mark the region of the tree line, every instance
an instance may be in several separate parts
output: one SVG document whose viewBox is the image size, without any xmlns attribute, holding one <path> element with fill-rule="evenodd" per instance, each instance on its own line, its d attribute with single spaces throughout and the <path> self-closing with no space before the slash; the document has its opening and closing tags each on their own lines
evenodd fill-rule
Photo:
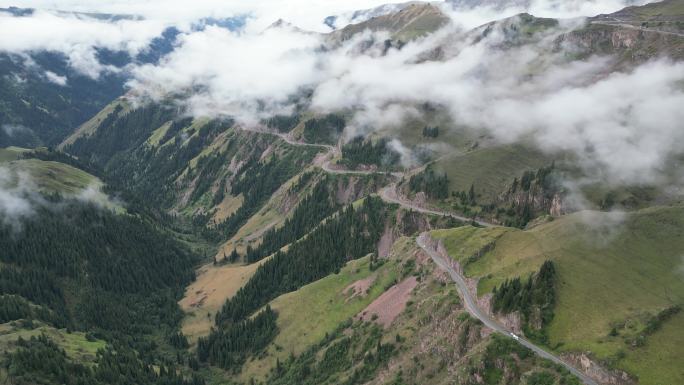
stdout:
<svg viewBox="0 0 684 385">
<path fill-rule="evenodd" d="M 198 345 L 198 356 L 213 364 L 218 364 L 234 362 L 220 354 L 220 347 L 228 344 L 224 340 L 231 335 L 230 329 L 238 327 L 256 311 L 278 296 L 298 289 L 304 285 L 324 277 L 341 269 L 347 261 L 365 256 L 374 250 L 383 232 L 388 208 L 378 197 L 367 197 L 359 208 L 350 205 L 309 233 L 307 237 L 293 244 L 284 252 L 279 251 L 269 260 L 260 266 L 250 280 L 230 299 L 223 306 L 215 318 L 216 329 Z M 257 334 L 247 338 L 255 344 L 260 340 Z"/>
<path fill-rule="evenodd" d="M 445 199 L 449 197 L 449 181 L 445 172 L 440 174 L 434 171 L 433 167 L 430 164 L 426 169 L 419 173 L 410 177 L 408 185 L 410 190 L 414 192 L 424 192 L 429 197 L 433 199 Z"/>
<path fill-rule="evenodd" d="M 183 377 L 168 383 L 166 375 L 137 382 L 131 368 L 150 368 L 164 364 L 173 374 L 177 372 L 176 364 L 167 363 L 158 349 L 156 336 L 177 332 L 182 315 L 177 303 L 185 288 L 194 278 L 194 268 L 200 257 L 141 217 L 113 212 L 89 203 L 48 195 L 34 205 L 35 214 L 22 220 L 19 232 L 6 223 L 0 223 L 0 274 L 0 316 L 3 322 L 24 319 L 30 327 L 32 320 L 39 320 L 59 328 L 84 331 L 107 342 L 111 352 L 100 358 L 93 372 L 84 374 L 81 367 L 71 362 L 58 361 L 59 351 L 51 344 L 39 342 L 24 345 L 8 360 L 16 383 L 36 383 L 36 378 L 42 378 L 40 384 L 73 383 L 64 380 L 64 376 L 75 379 L 85 376 L 81 383 L 103 383 L 185 384 Z M 105 377 L 97 377 L 97 373 L 110 373 Z M 90 377 L 94 372 L 97 378 Z"/>
<path fill-rule="evenodd" d="M 528 330 L 534 334 L 534 330 L 528 325 L 537 314 L 542 329 L 550 323 L 554 315 L 554 308 L 556 296 L 555 291 L 555 286 L 557 275 L 553 261 L 548 260 L 543 263 L 538 272 L 530 275 L 525 282 L 518 277 L 507 280 L 493 289 L 492 310 L 496 312 L 508 313 L 519 311 Z M 540 337 L 543 341 L 544 334 L 530 337 Z"/>
<path fill-rule="evenodd" d="M 286 219 L 282 227 L 269 229 L 264 235 L 261 243 L 257 248 L 253 249 L 248 246 L 245 258 L 248 263 L 253 263 L 275 252 L 284 246 L 297 240 L 309 232 L 325 218 L 339 209 L 339 206 L 330 195 L 328 184 L 329 176 L 323 176 L 321 180 L 315 184 L 311 192 L 297 206 L 292 215 Z M 294 190 L 297 191 L 303 187 L 300 181 Z M 307 173 L 302 178 L 307 181 L 311 174 Z"/>
<path fill-rule="evenodd" d="M 347 143 L 342 148 L 342 158 L 341 163 L 352 169 L 354 169 L 360 165 L 376 165 L 380 167 L 389 167 L 398 163 L 400 159 L 400 155 L 395 151 L 389 147 L 387 139 L 383 138 L 376 141 L 366 140 L 362 136 L 357 136 Z"/>
<path fill-rule="evenodd" d="M 303 137 L 306 142 L 313 143 L 317 143 L 336 144 L 345 127 L 345 119 L 339 115 L 333 114 L 329 114 L 322 117 L 309 119 L 305 123 L 303 133 Z"/>
</svg>

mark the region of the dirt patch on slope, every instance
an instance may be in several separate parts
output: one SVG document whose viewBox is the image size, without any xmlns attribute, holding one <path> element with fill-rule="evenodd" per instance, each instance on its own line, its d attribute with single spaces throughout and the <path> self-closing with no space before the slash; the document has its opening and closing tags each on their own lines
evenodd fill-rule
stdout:
<svg viewBox="0 0 684 385">
<path fill-rule="evenodd" d="M 216 207 L 216 211 L 212 217 L 212 221 L 215 223 L 220 223 L 224 221 L 233 214 L 241 207 L 244 200 L 242 194 L 234 197 L 229 195 L 227 195 L 221 203 Z"/>
<path fill-rule="evenodd" d="M 343 290 L 343 294 L 347 297 L 345 303 L 358 296 L 363 297 L 367 295 L 368 290 L 374 282 L 377 276 L 375 274 L 363 279 L 356 281 L 348 286 Z"/>
<path fill-rule="evenodd" d="M 396 240 L 397 237 L 395 235 L 393 229 L 386 225 L 384 232 L 379 241 L 377 247 L 378 255 L 380 258 L 384 258 L 388 256 L 391 250 L 392 246 Z"/>
<path fill-rule="evenodd" d="M 381 295 L 364 309 L 356 318 L 361 320 L 368 321 L 373 320 L 387 328 L 404 309 L 412 291 L 417 286 L 417 281 L 415 276 L 410 276 L 400 283 L 393 286 Z"/>
<path fill-rule="evenodd" d="M 258 266 L 265 260 L 249 265 L 234 265 L 216 266 L 209 264 L 200 267 L 197 272 L 197 279 L 186 289 L 184 298 L 179 301 L 179 305 L 186 315 L 183 321 L 182 330 L 192 343 L 200 336 L 207 335 L 213 323 L 215 314 L 222 306 L 227 299 L 231 297 L 252 277 Z"/>
</svg>

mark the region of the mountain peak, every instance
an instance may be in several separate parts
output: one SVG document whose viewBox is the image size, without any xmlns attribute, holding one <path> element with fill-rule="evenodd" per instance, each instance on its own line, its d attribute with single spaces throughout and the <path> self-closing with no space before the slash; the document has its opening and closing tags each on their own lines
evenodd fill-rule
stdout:
<svg viewBox="0 0 684 385">
<path fill-rule="evenodd" d="M 351 24 L 331 34 L 340 40 L 346 40 L 358 33 L 366 30 L 377 31 L 386 31 L 391 33 L 393 37 L 404 41 L 413 39 L 435 31 L 447 23 L 450 19 L 442 11 L 439 7 L 429 3 L 412 3 L 395 12 L 379 16 L 375 16 L 363 22 L 355 24 Z"/>
</svg>

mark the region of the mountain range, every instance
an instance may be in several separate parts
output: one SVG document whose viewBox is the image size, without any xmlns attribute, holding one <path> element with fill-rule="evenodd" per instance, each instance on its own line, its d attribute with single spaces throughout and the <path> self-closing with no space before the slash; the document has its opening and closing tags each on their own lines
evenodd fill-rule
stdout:
<svg viewBox="0 0 684 385">
<path fill-rule="evenodd" d="M 527 2 L 411 2 L 336 14 L 322 20 L 325 31 L 309 31 L 280 20 L 257 32 L 250 30 L 251 15 L 202 19 L 187 25 L 167 25 L 142 50 L 91 46 L 104 71 L 93 77 L 76 69 L 70 56 L 58 50 L 0 51 L 0 301 L 0 381 L 10 384 L 622 384 L 669 385 L 684 383 L 680 357 L 684 354 L 684 159 L 681 103 L 684 99 L 684 3 L 666 0 L 583 18 L 558 18 L 519 13 L 469 28 L 458 22 L 471 9 L 527 8 Z M 146 19 L 106 13 L 58 12 L 61 16 L 114 23 Z M 35 9 L 1 8 L 2 20 L 34 17 Z"/>
</svg>

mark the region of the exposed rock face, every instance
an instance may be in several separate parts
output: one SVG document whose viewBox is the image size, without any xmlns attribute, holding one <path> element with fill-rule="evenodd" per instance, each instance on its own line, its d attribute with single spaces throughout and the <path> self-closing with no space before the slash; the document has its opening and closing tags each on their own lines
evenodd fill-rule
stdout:
<svg viewBox="0 0 684 385">
<path fill-rule="evenodd" d="M 519 191 L 514 193 L 510 192 L 503 193 L 499 198 L 501 202 L 510 204 L 516 207 L 523 207 L 528 204 L 534 212 L 540 212 L 549 214 L 553 216 L 559 216 L 566 212 L 563 205 L 561 194 L 557 192 L 550 195 L 541 188 L 536 186 L 527 191 Z"/>
<path fill-rule="evenodd" d="M 460 263 L 449 256 L 443 242 L 441 241 L 433 241 L 432 245 L 442 258 L 450 264 L 452 268 L 464 277 L 469 290 L 477 300 L 477 306 L 489 316 L 496 319 L 500 323 L 514 332 L 520 334 L 522 330 L 522 324 L 520 314 L 516 312 L 504 315 L 502 314 L 494 314 L 492 311 L 491 301 L 492 295 L 488 294 L 482 296 L 478 296 L 477 293 L 478 279 L 474 278 L 469 278 L 464 275 L 462 267 Z"/>
<path fill-rule="evenodd" d="M 426 231 L 431 229 L 430 222 L 426 219 L 424 215 L 420 215 L 416 213 L 399 210 L 396 214 L 395 226 L 391 227 L 386 225 L 384 232 L 378 243 L 377 252 L 379 257 L 383 258 L 388 256 L 395 241 L 403 235 L 410 235 L 421 232 Z"/>
<path fill-rule="evenodd" d="M 585 353 L 571 353 L 569 354 L 564 354 L 563 358 L 582 370 L 582 371 L 601 384 L 620 385 L 635 385 L 639 383 L 636 380 L 632 378 L 625 372 L 618 370 L 609 370 L 604 368 L 594 361 Z"/>
<path fill-rule="evenodd" d="M 388 256 L 392 246 L 395 241 L 398 237 L 393 229 L 386 225 L 385 230 L 378 243 L 377 249 L 377 253 L 380 258 L 384 258 Z"/>
<path fill-rule="evenodd" d="M 519 181 L 516 177 L 512 184 L 498 198 L 499 202 L 503 204 L 512 207 L 519 214 L 524 216 L 527 215 L 529 220 L 537 214 L 549 214 L 553 216 L 559 216 L 568 212 L 568 210 L 563 203 L 563 190 L 556 179 L 553 166 L 539 169 L 535 172 L 525 172 Z"/>
<path fill-rule="evenodd" d="M 550 215 L 554 216 L 558 216 L 562 215 L 563 211 L 563 205 L 562 200 L 560 194 L 557 193 L 553 196 L 549 210 Z"/>
<path fill-rule="evenodd" d="M 400 313 L 405 309 L 411 293 L 416 286 L 418 282 L 415 276 L 410 276 L 399 283 L 394 285 L 382 294 L 370 304 L 360 313 L 356 317 L 356 319 L 366 321 L 374 321 L 384 326 L 384 328 L 388 328 Z"/>
<path fill-rule="evenodd" d="M 341 179 L 338 183 L 336 194 L 336 201 L 339 203 L 345 204 L 353 201 L 358 195 L 361 187 L 356 178 L 350 178 L 346 183 Z"/>
</svg>

